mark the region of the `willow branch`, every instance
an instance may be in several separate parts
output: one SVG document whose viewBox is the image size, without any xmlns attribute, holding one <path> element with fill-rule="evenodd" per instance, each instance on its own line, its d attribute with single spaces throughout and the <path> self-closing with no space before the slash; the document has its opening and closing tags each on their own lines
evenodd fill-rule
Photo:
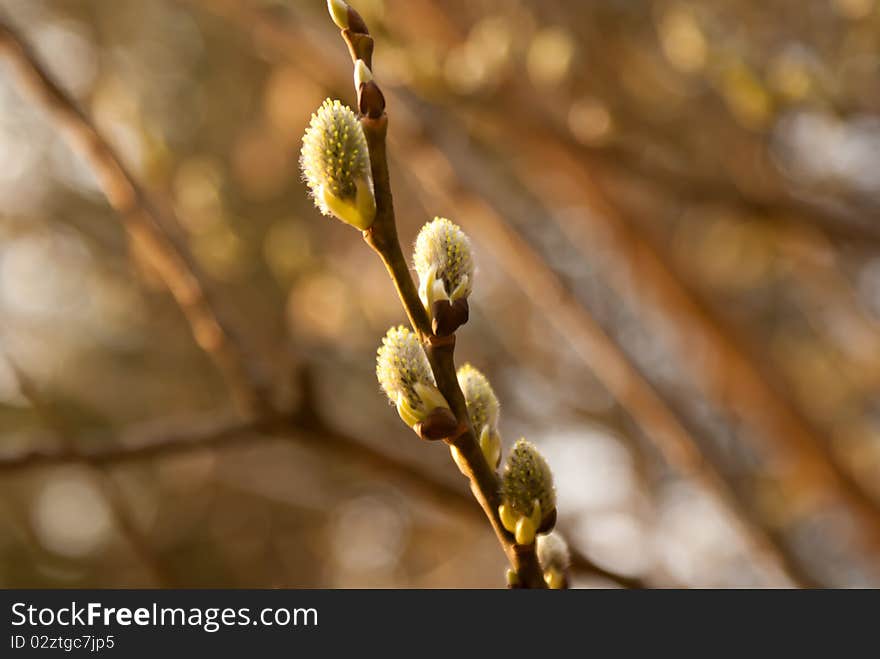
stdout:
<svg viewBox="0 0 880 659">
<path fill-rule="evenodd" d="M 426 469 L 374 448 L 358 439 L 330 427 L 325 421 L 303 406 L 298 413 L 242 422 L 215 424 L 200 431 L 189 429 L 165 432 L 88 450 L 69 446 L 27 451 L 14 456 L 0 458 L 0 474 L 20 473 L 24 471 L 84 463 L 96 468 L 109 469 L 122 465 L 139 464 L 147 461 L 172 459 L 177 456 L 208 450 L 220 451 L 251 446 L 260 438 L 295 442 L 332 457 L 333 463 L 352 462 L 385 476 L 392 482 L 443 510 L 475 520 L 483 519 L 483 513 L 474 506 L 472 498 L 460 489 Z M 572 570 L 579 573 L 594 575 L 627 589 L 649 587 L 642 579 L 625 575 L 603 568 L 572 546 Z"/>
<path fill-rule="evenodd" d="M 398 239 L 386 150 L 387 116 L 383 115 L 375 120 L 365 116 L 361 121 L 368 145 L 376 202 L 376 216 L 371 227 L 364 232 L 364 239 L 381 259 L 386 268 L 410 322 L 423 341 L 432 334 L 430 322 L 426 311 L 420 299 Z"/>
<path fill-rule="evenodd" d="M 85 469 L 93 481 L 101 491 L 108 506 L 111 517 L 124 540 L 143 567 L 148 573 L 154 585 L 169 587 L 173 584 L 164 567 L 150 547 L 148 541 L 132 521 L 130 512 L 116 483 L 103 469 L 78 455 L 68 429 L 55 416 L 34 383 L 18 366 L 14 359 L 7 353 L 6 358 L 19 391 L 45 426 L 50 430 L 60 449 L 59 453 L 67 456 L 66 464 L 75 464 Z M 20 464 L 27 464 L 26 458 Z"/>
<path fill-rule="evenodd" d="M 435 202 L 466 209 L 465 215 L 471 220 L 469 227 L 474 233 L 482 233 L 481 243 L 486 246 L 537 308 L 545 311 L 545 318 L 573 348 L 584 364 L 591 369 L 639 425 L 646 436 L 656 444 L 667 462 L 681 474 L 698 482 L 725 507 L 755 556 L 785 574 L 792 583 L 804 585 L 812 583 L 784 547 L 754 521 L 718 468 L 703 456 L 698 442 L 682 425 L 676 416 L 631 363 L 629 359 L 595 322 L 586 309 L 566 291 L 561 281 L 525 241 L 508 226 L 479 196 L 467 191 L 462 179 L 444 180 L 444 174 L 455 171 L 441 150 L 410 134 L 412 143 L 418 144 L 424 158 L 413 157 L 407 162 L 408 168 L 418 164 L 416 174 Z M 307 32 L 299 28 L 299 22 L 284 23 L 255 9 L 250 4 L 218 0 L 186 0 L 218 14 L 249 32 L 255 40 L 294 63 L 309 62 L 308 76 L 315 81 L 330 80 L 342 85 L 346 77 L 337 65 L 334 52 L 310 40 Z M 418 115 L 402 95 L 385 89 L 386 98 L 409 108 L 411 119 Z"/>
<path fill-rule="evenodd" d="M 232 331 L 221 318 L 203 283 L 204 279 L 184 247 L 176 243 L 165 228 L 157 206 L 146 194 L 87 116 L 41 65 L 34 54 L 9 24 L 0 17 L 0 54 L 9 63 L 21 90 L 34 103 L 45 111 L 56 129 L 93 170 L 109 203 L 119 215 L 128 234 L 143 251 L 186 317 L 195 341 L 215 363 L 237 403 L 246 413 L 262 413 L 268 410 L 269 404 L 266 393 Z"/>
<path fill-rule="evenodd" d="M 367 89 L 363 84 L 359 92 L 359 104 L 364 115 L 361 120 L 369 151 L 376 206 L 376 216 L 371 225 L 364 233 L 364 239 L 383 261 L 413 328 L 424 345 L 438 388 L 448 403 L 459 424 L 459 432 L 446 440 L 460 455 L 459 468 L 470 482 L 472 493 L 482 508 L 521 584 L 528 588 L 546 588 L 542 570 L 537 559 L 535 543 L 520 546 L 504 528 L 499 517 L 500 485 L 497 474 L 487 463 L 472 427 L 463 394 L 458 382 L 454 360 L 455 337 L 438 337 L 433 334 L 427 313 L 420 299 L 402 252 L 397 235 L 386 148 L 388 121 L 384 108 L 384 97 L 371 82 L 375 97 L 366 98 Z M 342 33 L 355 65 L 358 60 L 371 61 L 373 42 L 365 28 L 354 32 L 354 23 L 351 29 L 343 29 Z"/>
</svg>

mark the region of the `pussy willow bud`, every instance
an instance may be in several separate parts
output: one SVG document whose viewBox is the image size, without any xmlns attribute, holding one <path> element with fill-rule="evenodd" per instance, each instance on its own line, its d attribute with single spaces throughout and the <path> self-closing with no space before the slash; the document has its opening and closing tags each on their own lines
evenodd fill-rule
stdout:
<svg viewBox="0 0 880 659">
<path fill-rule="evenodd" d="M 379 383 L 391 402 L 395 404 L 402 420 L 426 439 L 439 439 L 449 436 L 457 425 L 445 399 L 437 388 L 430 366 L 419 339 L 407 328 L 400 326 L 388 330 L 377 353 L 377 376 Z"/>
<path fill-rule="evenodd" d="M 379 117 L 383 114 L 385 107 L 385 101 L 384 96 L 374 80 L 372 73 L 366 64 L 363 59 L 358 59 L 355 64 L 354 71 L 354 84 L 358 97 L 358 109 L 363 116 L 369 117 L 374 119 Z"/>
<path fill-rule="evenodd" d="M 458 448 L 454 445 L 450 445 L 450 451 L 452 458 L 459 470 L 463 475 L 467 475 L 468 471 L 468 466 L 466 461 L 461 453 Z"/>
<path fill-rule="evenodd" d="M 349 23 L 348 14 L 349 8 L 347 4 L 341 0 L 328 0 L 327 3 L 329 12 L 334 23 L 341 29 L 345 29 L 349 27 Z"/>
<path fill-rule="evenodd" d="M 354 84 L 356 92 L 362 84 L 366 84 L 374 79 L 372 73 L 363 60 L 359 59 L 355 62 L 354 71 Z"/>
<path fill-rule="evenodd" d="M 555 589 L 564 588 L 566 583 L 566 572 L 570 563 L 570 555 L 567 543 L 558 533 L 552 533 L 539 535 L 536 546 L 538 559 L 544 574 L 545 581 L 549 588 Z"/>
<path fill-rule="evenodd" d="M 414 253 L 414 264 L 420 280 L 419 295 L 433 321 L 435 334 L 443 335 L 450 334 L 467 319 L 467 298 L 471 293 L 474 275 L 474 264 L 470 240 L 458 226 L 445 218 L 437 218 L 423 226 L 417 238 Z"/>
<path fill-rule="evenodd" d="M 327 0 L 328 10 L 333 21 L 340 30 L 344 30 L 348 29 L 357 33 L 367 34 L 368 31 L 364 22 L 360 15 L 342 0 Z"/>
<path fill-rule="evenodd" d="M 506 579 L 508 587 L 512 589 L 519 588 L 521 584 L 517 572 L 510 568 L 506 569 Z"/>
<path fill-rule="evenodd" d="M 376 208 L 367 143 L 361 126 L 353 111 L 336 100 L 327 99 L 312 117 L 303 139 L 300 162 L 305 180 L 311 191 L 316 205 L 324 215 L 332 215 L 345 222 L 362 230 L 369 228 L 375 218 Z"/>
<path fill-rule="evenodd" d="M 507 460 L 501 480 L 501 497 L 503 502 L 499 507 L 499 514 L 503 527 L 515 535 L 517 544 L 526 545 L 534 543 L 536 533 L 540 531 L 549 531 L 555 521 L 555 490 L 551 471 L 546 461 L 533 444 L 521 438 L 515 444 Z"/>
<path fill-rule="evenodd" d="M 458 381 L 464 395 L 469 416 L 475 432 L 479 439 L 480 446 L 488 463 L 492 468 L 496 468 L 500 462 L 501 452 L 501 440 L 498 430 L 498 423 L 500 406 L 497 398 L 487 378 L 478 370 L 468 363 L 458 369 L 457 375 Z"/>
</svg>

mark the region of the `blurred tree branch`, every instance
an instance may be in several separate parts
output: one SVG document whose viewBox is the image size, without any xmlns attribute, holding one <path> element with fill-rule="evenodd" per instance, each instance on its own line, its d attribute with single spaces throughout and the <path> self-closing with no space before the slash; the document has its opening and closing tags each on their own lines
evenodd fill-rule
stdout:
<svg viewBox="0 0 880 659">
<path fill-rule="evenodd" d="M 834 242 L 880 248 L 880 228 L 869 220 L 876 211 L 855 204 L 849 205 L 830 200 L 808 199 L 800 197 L 790 190 L 784 188 L 778 196 L 762 196 L 731 183 L 684 167 L 674 168 L 652 162 L 637 150 L 628 146 L 612 144 L 590 147 L 575 142 L 562 125 L 547 123 L 546 115 L 535 109 L 522 93 L 515 104 L 517 121 L 527 121 L 531 125 L 540 125 L 554 144 L 564 145 L 567 151 L 590 165 L 593 171 L 614 169 L 618 173 L 637 177 L 640 183 L 651 186 L 676 199 L 685 200 L 691 204 L 722 204 L 748 215 L 761 218 L 771 223 L 798 222 L 813 228 Z M 639 124 L 639 117 L 625 115 L 624 120 Z M 662 135 L 660 140 L 675 141 L 675 135 Z M 656 134 L 649 132 L 644 138 L 658 138 Z M 624 107 L 615 107 L 615 113 L 623 113 Z M 474 110 L 489 119 L 480 107 Z"/>
<path fill-rule="evenodd" d="M 635 291 L 645 304 L 657 307 L 676 328 L 681 337 L 689 337 L 688 345 L 705 356 L 687 365 L 697 375 L 708 397 L 729 410 L 751 427 L 759 450 L 771 449 L 784 464 L 774 470 L 774 475 L 791 483 L 795 492 L 806 486 L 845 502 L 858 515 L 869 546 L 880 547 L 880 509 L 859 484 L 835 462 L 828 452 L 826 442 L 796 408 L 770 384 L 727 328 L 702 306 L 689 289 L 666 264 L 658 251 L 629 225 L 593 179 L 588 164 L 559 147 L 538 128 L 527 136 L 516 132 L 527 160 L 536 159 L 555 163 L 575 178 L 580 200 L 586 200 L 594 212 L 581 214 L 572 222 L 561 221 L 557 215 L 550 214 L 570 240 L 584 253 L 590 253 L 590 232 L 583 230 L 590 224 L 598 228 L 619 261 L 603 274 L 621 296 Z M 530 178 L 521 170 L 519 180 L 528 187 Z M 634 277 L 639 286 L 630 285 Z"/>
<path fill-rule="evenodd" d="M 532 174 L 533 162 L 547 162 L 573 180 L 577 192 L 563 202 L 587 205 L 591 212 L 564 216 L 550 212 L 546 213 L 583 254 L 591 254 L 593 234 L 602 235 L 617 260 L 602 276 L 622 296 L 636 294 L 644 305 L 660 309 L 665 319 L 707 357 L 686 363 L 690 371 L 695 373 L 708 398 L 752 427 L 756 448 L 785 463 L 774 472 L 795 494 L 809 487 L 847 503 L 859 518 L 866 545 L 875 550 L 880 544 L 880 507 L 855 478 L 835 461 L 826 440 L 797 407 L 778 390 L 761 365 L 763 356 L 750 354 L 739 338 L 703 305 L 650 240 L 641 236 L 603 189 L 596 176 L 608 167 L 603 149 L 577 148 L 549 117 L 556 116 L 544 107 L 553 101 L 536 99 L 527 85 L 507 85 L 507 112 L 494 114 L 477 108 L 493 140 L 518 156 L 511 160 L 517 178 L 502 195 L 495 185 L 482 185 L 479 176 L 458 177 L 494 207 L 516 208 L 505 195 L 522 186 L 547 203 L 548 190 Z M 668 193 L 686 196 L 696 188 L 706 197 L 754 212 L 781 214 L 801 218 L 827 232 L 837 226 L 847 239 L 876 244 L 877 235 L 866 222 L 833 223 L 840 213 L 826 213 L 787 192 L 777 200 L 757 199 L 727 183 L 709 187 L 704 180 L 690 181 L 671 172 L 657 180 L 653 170 L 637 169 L 640 176 Z M 475 148 L 461 155 L 446 149 L 453 170 L 488 171 L 491 165 Z M 446 134 L 462 130 L 462 125 L 452 126 L 448 112 L 433 112 L 423 126 L 440 144 L 438 125 Z M 428 3 L 413 0 L 451 31 L 457 31 L 451 20 Z M 423 116 L 427 104 L 423 104 L 414 115 Z M 626 168 L 639 164 L 626 160 Z"/>
<path fill-rule="evenodd" d="M 362 441 L 332 428 L 314 413 L 312 404 L 309 400 L 310 382 L 306 368 L 301 382 L 306 396 L 297 411 L 291 414 L 246 421 L 226 422 L 198 431 L 188 427 L 176 432 L 164 432 L 135 440 L 128 439 L 87 451 L 68 445 L 52 450 L 33 450 L 15 456 L 0 458 L 0 474 L 75 464 L 82 464 L 101 469 L 153 460 L 160 460 L 205 450 L 220 450 L 252 445 L 257 437 L 265 441 L 277 438 L 295 442 L 332 457 L 333 461 L 348 461 L 386 476 L 397 485 L 415 493 L 421 498 L 441 509 L 479 521 L 483 516 L 468 494 L 446 480 L 438 477 L 427 469 L 375 449 Z M 578 572 L 599 577 L 624 588 L 648 588 L 641 579 L 617 573 L 598 565 L 574 547 L 570 547 L 572 554 L 572 568 Z"/>
<path fill-rule="evenodd" d="M 835 242 L 877 248 L 880 244 L 880 231 L 872 219 L 877 213 L 877 200 L 849 198 L 836 195 L 811 194 L 810 189 L 786 178 L 785 174 L 764 168 L 763 173 L 772 175 L 773 182 L 760 181 L 757 185 L 744 185 L 731 176 L 687 166 L 693 155 L 683 143 L 682 133 L 694 127 L 694 117 L 689 114 L 679 115 L 675 120 L 655 121 L 650 106 L 638 108 L 624 102 L 613 103 L 613 114 L 628 131 L 626 142 L 587 146 L 574 140 L 569 129 L 557 114 L 553 122 L 546 122 L 546 115 L 535 112 L 537 104 L 544 111 L 552 100 L 529 98 L 532 103 L 517 106 L 520 110 L 532 112 L 532 121 L 539 115 L 558 141 L 596 166 L 599 162 L 606 170 L 609 164 L 638 175 L 641 183 L 656 184 L 675 197 L 693 203 L 719 203 L 747 214 L 782 223 L 790 219 L 811 227 Z M 627 93 L 616 66 L 595 66 L 574 73 L 581 83 L 596 91 L 602 98 L 618 99 Z M 608 43 L 601 33 L 608 22 L 587 19 L 572 22 L 571 27 L 587 57 L 600 61 L 608 58 Z M 708 101 L 705 112 L 714 117 L 728 113 L 727 105 L 718 96 L 718 88 L 712 89 L 711 71 L 704 70 L 693 79 L 702 99 Z M 560 21 L 565 15 L 565 2 L 542 3 L 548 14 Z M 738 138 L 758 142 L 767 136 L 755 131 L 735 132 Z M 838 101 L 826 97 L 825 101 L 835 105 L 839 116 L 854 114 L 859 110 L 841 107 Z M 587 8 L 587 18 L 599 19 L 603 11 L 598 8 Z M 451 20 L 435 11 L 433 15 L 438 19 L 443 17 L 451 29 Z M 666 157 L 645 153 L 653 148 L 661 151 Z M 774 16 L 772 8 L 764 20 Z M 784 20 L 777 14 L 775 20 Z"/>
<path fill-rule="evenodd" d="M 431 152 L 413 155 L 407 161 L 427 193 L 440 203 L 453 204 L 464 211 L 468 227 L 482 244 L 491 245 L 494 256 L 536 307 L 544 312 L 544 317 L 572 346 L 577 354 L 638 424 L 647 437 L 653 441 L 667 462 L 684 476 L 695 480 L 720 501 L 751 548 L 762 561 L 779 569 L 794 583 L 806 586 L 812 582 L 785 548 L 756 523 L 721 472 L 703 453 L 700 445 L 651 385 L 547 265 L 541 256 L 499 216 L 485 200 L 469 192 L 462 181 L 443 181 L 438 171 L 452 172 L 453 168 L 443 156 L 429 147 L 423 147 Z"/>
<path fill-rule="evenodd" d="M 792 493 L 810 487 L 845 502 L 860 519 L 865 542 L 872 550 L 880 546 L 880 507 L 854 478 L 834 460 L 822 435 L 790 401 L 781 394 L 735 335 L 703 305 L 689 287 L 666 262 L 660 250 L 634 228 L 599 183 L 596 175 L 605 166 L 596 153 L 574 146 L 546 116 L 534 110 L 536 101 L 524 86 L 510 85 L 508 112 L 482 115 L 497 141 L 519 156 L 510 160 L 517 177 L 510 189 L 524 187 L 546 203 L 549 192 L 533 175 L 531 162 L 547 162 L 573 180 L 575 193 L 565 199 L 554 199 L 556 205 L 586 203 L 591 212 L 565 216 L 565 222 L 558 213 L 546 212 L 546 218 L 553 220 L 582 254 L 591 254 L 593 235 L 601 235 L 617 261 L 601 275 L 623 297 L 635 293 L 645 306 L 653 306 L 705 358 L 688 362 L 689 371 L 695 373 L 707 397 L 752 427 L 757 450 L 776 454 L 774 460 L 786 463 L 775 470 L 775 476 L 790 484 Z M 478 177 L 466 175 L 458 178 L 496 209 L 516 207 L 495 186 L 481 185 Z M 487 171 L 491 164 L 474 148 L 460 155 L 447 148 L 450 170 Z M 830 220 L 790 195 L 780 206 L 790 213 L 826 228 Z M 461 131 L 462 125 L 452 126 L 448 113 L 433 112 L 423 126 L 441 144 L 436 133 Z M 720 194 L 720 200 L 736 205 L 760 203 L 743 193 L 722 195 L 725 186 L 704 190 L 705 194 Z M 653 183 L 677 193 L 683 182 L 670 175 Z M 429 4 L 421 3 L 427 12 L 448 24 L 449 20 Z M 858 232 L 852 238 L 870 242 L 870 237 Z M 424 103 L 416 115 L 424 115 Z M 858 229 L 848 224 L 846 231 Z"/>
<path fill-rule="evenodd" d="M 207 292 L 204 275 L 200 273 L 185 247 L 173 239 L 156 204 L 132 176 L 111 147 L 76 103 L 52 78 L 22 39 L 4 19 L 0 16 L 0 55 L 9 62 L 22 92 L 47 113 L 56 129 L 65 137 L 70 147 L 84 159 L 95 173 L 110 205 L 117 211 L 130 237 L 146 254 L 186 317 L 196 342 L 211 358 L 222 374 L 235 400 L 245 413 L 265 413 L 271 406 L 265 387 L 253 369 L 252 362 L 226 322 L 222 320 L 216 305 Z"/>
<path fill-rule="evenodd" d="M 789 223 L 803 223 L 817 230 L 832 242 L 880 249 L 880 228 L 865 219 L 871 217 L 873 212 L 869 209 L 854 209 L 849 207 L 804 200 L 790 194 L 781 199 L 765 199 L 752 196 L 735 186 L 731 186 L 645 163 L 638 156 L 622 148 L 606 147 L 591 149 L 581 147 L 574 149 L 587 160 L 600 160 L 607 166 L 612 165 L 621 172 L 638 174 L 641 182 L 653 184 L 665 193 L 693 204 L 723 204 L 752 217 L 756 217 L 779 226 Z"/>
<path fill-rule="evenodd" d="M 160 587 L 171 587 L 173 584 L 160 560 L 150 546 L 148 541 L 134 523 L 123 496 L 113 479 L 104 469 L 79 455 L 67 428 L 54 416 L 50 406 L 44 403 L 43 398 L 35 384 L 18 366 L 12 356 L 7 354 L 6 359 L 11 368 L 12 374 L 20 392 L 47 428 L 50 429 L 56 442 L 60 447 L 57 453 L 67 455 L 68 459 L 63 463 L 83 467 L 101 492 L 107 502 L 112 519 L 134 555 L 148 573 L 153 585 Z"/>
</svg>

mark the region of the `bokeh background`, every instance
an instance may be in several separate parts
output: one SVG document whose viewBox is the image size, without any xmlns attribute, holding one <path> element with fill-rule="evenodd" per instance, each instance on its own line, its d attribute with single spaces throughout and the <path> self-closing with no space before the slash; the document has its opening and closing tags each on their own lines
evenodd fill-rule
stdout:
<svg viewBox="0 0 880 659">
<path fill-rule="evenodd" d="M 376 41 L 374 72 L 389 101 L 391 174 L 402 242 L 411 245 L 421 224 L 435 215 L 451 217 L 473 236 L 479 267 L 469 323 L 459 331 L 457 356 L 488 373 L 501 399 L 504 444 L 526 435 L 547 455 L 557 478 L 560 529 L 576 551 L 572 585 L 678 587 L 880 586 L 880 7 L 876 0 L 604 0 L 357 0 Z M 1 0 L 3 18 L 33 50 L 35 58 L 79 106 L 142 188 L 160 230 L 185 255 L 221 324 L 216 327 L 171 294 L 156 252 L 135 230 L 146 216 L 115 211 L 88 149 L 70 149 L 70 126 L 27 94 L 5 48 L 0 80 L 0 585 L 47 587 L 497 587 L 503 584 L 504 557 L 444 447 L 417 441 L 380 394 L 373 371 L 375 349 L 388 326 L 405 320 L 385 272 L 355 230 L 320 216 L 307 197 L 297 164 L 301 136 L 312 112 L 327 95 L 354 104 L 350 60 L 322 0 Z M 276 409 L 241 405 L 243 388 Z"/>
</svg>

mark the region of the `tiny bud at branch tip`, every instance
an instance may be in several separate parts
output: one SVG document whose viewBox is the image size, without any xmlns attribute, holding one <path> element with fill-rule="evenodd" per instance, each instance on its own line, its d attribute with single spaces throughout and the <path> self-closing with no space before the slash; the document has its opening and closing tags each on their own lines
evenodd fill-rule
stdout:
<svg viewBox="0 0 880 659">
<path fill-rule="evenodd" d="M 349 8 L 347 4 L 341 0 L 327 0 L 328 10 L 333 21 L 340 29 L 345 29 L 349 28 Z"/>
<path fill-rule="evenodd" d="M 361 85 L 373 80 L 373 76 L 370 70 L 362 59 L 358 59 L 354 67 L 354 75 L 355 89 L 358 90 Z"/>
</svg>

